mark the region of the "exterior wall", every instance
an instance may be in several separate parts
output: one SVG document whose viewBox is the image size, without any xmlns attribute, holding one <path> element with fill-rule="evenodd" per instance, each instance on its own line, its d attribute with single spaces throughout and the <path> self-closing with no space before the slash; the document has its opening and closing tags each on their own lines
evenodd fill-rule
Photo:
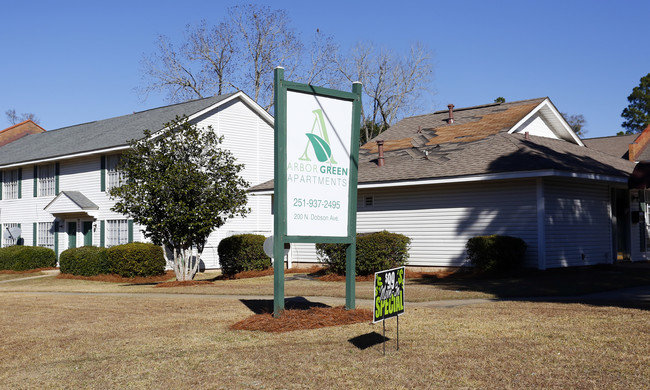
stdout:
<svg viewBox="0 0 650 390">
<path fill-rule="evenodd" d="M 406 235 L 411 238 L 409 266 L 466 266 L 466 255 L 465 246 L 468 239 L 474 236 L 488 234 L 512 235 L 524 239 L 528 246 L 526 262 L 532 266 L 537 264 L 536 186 L 534 179 L 486 182 L 372 189 L 359 189 L 357 231 L 361 233 L 385 230 Z M 299 262 L 315 262 L 316 258 L 309 244 L 294 245 L 291 260 Z M 373 205 L 366 206 L 365 201 L 370 196 Z"/>
<path fill-rule="evenodd" d="M 82 224 L 86 221 L 93 221 L 92 240 L 92 245 L 99 246 L 101 241 L 101 221 L 113 219 L 126 219 L 123 215 L 110 211 L 110 207 L 115 203 L 109 199 L 107 192 L 101 192 L 100 155 L 84 157 L 59 161 L 59 191 L 79 191 L 100 208 L 96 211 L 91 211 L 92 215 L 67 215 L 56 219 L 59 229 L 58 235 L 54 235 L 58 240 L 58 253 L 68 249 L 68 238 L 67 229 L 68 223 L 75 223 L 77 246 L 83 246 Z M 33 224 L 41 222 L 55 222 L 55 217 L 44 209 L 54 199 L 55 195 L 34 197 L 34 165 L 22 166 L 22 195 L 20 199 L 0 200 L 0 224 L 21 223 L 22 237 L 25 245 L 34 245 L 34 233 Z M 134 241 L 143 241 L 140 226 L 134 225 Z M 3 227 L 2 235 L 6 234 Z"/>
<path fill-rule="evenodd" d="M 612 263 L 613 258 L 612 247 L 612 233 L 610 188 L 608 185 L 564 180 L 544 180 L 544 188 L 546 216 L 545 221 L 546 255 L 546 268 Z"/>
<path fill-rule="evenodd" d="M 556 139 L 560 139 L 553 131 L 551 127 L 543 118 L 539 112 L 534 115 L 522 126 L 514 132 L 519 133 L 529 132 L 530 135 Z"/>
<path fill-rule="evenodd" d="M 196 120 L 200 127 L 211 125 L 218 134 L 224 136 L 223 147 L 230 149 L 240 163 L 246 164 L 242 174 L 251 186 L 273 179 L 273 127 L 263 118 L 249 108 L 240 99 L 222 105 Z M 109 197 L 106 191 L 102 191 L 102 154 L 93 155 L 78 158 L 58 160 L 59 168 L 59 191 L 78 191 L 98 206 L 98 210 L 89 211 L 89 215 L 70 215 L 58 220 L 59 231 L 57 240 L 59 253 L 68 248 L 67 223 L 76 223 L 77 246 L 83 246 L 82 226 L 84 221 L 93 221 L 92 240 L 93 245 L 100 246 L 102 239 L 102 222 L 104 222 L 104 232 L 106 237 L 106 220 L 126 218 L 122 215 L 109 210 L 115 204 Z M 33 224 L 40 222 L 54 222 L 54 216 L 44 209 L 56 196 L 33 197 L 34 181 L 34 165 L 24 165 L 22 169 L 22 195 L 21 199 L 0 199 L 0 225 L 11 223 L 21 223 L 22 237 L 25 245 L 32 245 L 34 241 Z M 210 236 L 202 258 L 207 268 L 218 268 L 217 244 L 222 238 L 233 234 L 245 232 L 258 232 L 270 236 L 272 227 L 271 205 L 270 196 L 249 197 L 249 206 L 252 211 L 246 218 L 236 218 L 229 221 Z M 146 241 L 143 232 L 143 227 L 137 225 L 133 226 L 133 241 Z M 0 245 L 2 242 L 2 236 L 7 233 L 0 232 Z"/>
<path fill-rule="evenodd" d="M 637 191 L 633 191 L 630 202 L 630 213 L 642 212 L 642 217 L 640 218 L 638 223 L 634 222 L 630 223 L 630 245 L 631 243 L 630 251 L 631 261 L 643 261 L 649 259 L 650 243 L 650 238 L 648 235 L 648 224 L 650 223 L 648 202 L 650 201 L 650 191 L 646 190 L 641 190 Z"/>
</svg>

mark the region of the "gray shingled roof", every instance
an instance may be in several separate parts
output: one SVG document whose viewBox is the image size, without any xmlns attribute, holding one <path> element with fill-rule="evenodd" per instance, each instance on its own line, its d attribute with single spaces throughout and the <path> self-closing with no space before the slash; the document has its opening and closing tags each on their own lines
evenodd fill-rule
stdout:
<svg viewBox="0 0 650 390">
<path fill-rule="evenodd" d="M 456 177 L 492 174 L 552 170 L 571 173 L 626 177 L 633 171 L 635 164 L 617 157 L 563 140 L 532 136 L 526 139 L 524 134 L 507 134 L 510 127 L 501 125 L 516 120 L 513 111 L 507 112 L 509 107 L 522 106 L 514 112 L 523 117 L 523 106 L 533 107 L 542 102 L 543 98 L 502 104 L 494 104 L 455 110 L 454 114 L 455 124 L 447 125 L 448 111 L 443 111 L 428 115 L 406 118 L 375 139 L 394 140 L 405 140 L 409 142 L 395 142 L 385 153 L 385 167 L 378 167 L 376 149 L 362 148 L 360 152 L 358 183 L 364 184 L 451 178 Z M 454 125 L 470 134 L 473 128 L 481 136 L 469 142 L 453 139 Z M 444 134 L 440 136 L 452 142 L 430 143 L 437 138 L 436 131 L 425 130 L 445 128 Z M 252 192 L 273 189 L 273 180 L 251 188 Z M 488 123 L 480 120 L 488 114 L 492 114 Z M 500 122 L 498 113 L 503 113 L 504 121 Z"/>
<path fill-rule="evenodd" d="M 164 125 L 179 116 L 185 115 L 189 116 L 209 107 L 233 95 L 229 94 L 201 99 L 152 109 L 118 117 L 86 123 L 26 136 L 4 146 L 0 147 L 0 165 L 11 164 L 98 150 L 127 145 L 130 140 L 142 138 L 146 129 L 153 131 L 161 130 Z"/>
<path fill-rule="evenodd" d="M 98 206 L 80 192 L 78 191 L 62 191 L 57 198 L 62 195 L 66 195 L 69 199 L 79 206 L 83 210 L 98 210 L 99 208 Z"/>
<path fill-rule="evenodd" d="M 638 134 L 631 134 L 629 135 L 613 136 L 583 139 L 583 143 L 588 147 L 623 159 L 628 159 L 629 149 L 629 144 L 633 143 L 638 136 Z"/>
</svg>

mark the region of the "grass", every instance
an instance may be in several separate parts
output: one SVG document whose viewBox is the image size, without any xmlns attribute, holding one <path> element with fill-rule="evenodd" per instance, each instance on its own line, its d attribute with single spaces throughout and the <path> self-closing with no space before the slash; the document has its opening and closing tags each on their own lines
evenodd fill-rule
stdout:
<svg viewBox="0 0 650 390">
<path fill-rule="evenodd" d="M 283 388 L 392 388 L 396 389 L 433 388 L 535 389 L 544 388 L 603 389 L 647 389 L 650 373 L 650 311 L 644 310 L 557 303 L 497 302 L 446 309 L 411 307 L 400 318 L 400 350 L 396 351 L 396 320 L 387 320 L 387 356 L 382 356 L 382 345 L 376 343 L 382 331 L 381 324 L 365 323 L 285 333 L 271 333 L 231 330 L 229 326 L 252 315 L 251 309 L 240 300 L 216 297 L 206 299 L 193 295 L 122 296 L 39 294 L 3 292 L 0 310 L 0 382 L 6 388 L 24 389 L 95 388 L 212 388 L 216 389 Z"/>
<path fill-rule="evenodd" d="M 532 271 L 514 276 L 497 278 L 477 277 L 467 274 L 461 274 L 440 278 L 433 274 L 416 275 L 410 279 L 407 274 L 405 298 L 407 302 L 419 302 L 458 299 L 572 296 L 642 285 L 650 285 L 650 263 L 634 263 L 609 266 L 541 271 Z M 196 280 L 211 282 L 193 286 L 183 286 L 164 288 L 153 288 L 167 279 L 161 278 L 148 282 L 144 280 L 137 281 L 123 280 L 119 283 L 84 280 L 59 279 L 52 277 L 23 280 L 0 284 L 0 292 L 12 291 L 33 292 L 40 291 L 63 292 L 195 294 L 212 295 L 273 295 L 273 275 L 239 279 L 222 279 L 219 272 L 210 271 L 198 274 Z M 285 296 L 321 296 L 345 298 L 345 281 L 330 281 L 326 282 L 300 274 L 288 273 L 285 276 Z M 373 281 L 356 281 L 356 299 L 373 299 Z M 174 280 L 171 274 L 168 280 Z"/>
</svg>

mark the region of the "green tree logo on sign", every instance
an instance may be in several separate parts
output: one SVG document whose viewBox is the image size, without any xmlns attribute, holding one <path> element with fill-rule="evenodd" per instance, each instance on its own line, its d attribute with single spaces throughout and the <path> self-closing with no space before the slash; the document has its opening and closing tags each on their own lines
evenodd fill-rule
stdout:
<svg viewBox="0 0 650 390">
<path fill-rule="evenodd" d="M 313 125 L 310 133 L 306 133 L 308 140 L 304 151 L 299 160 L 306 161 L 311 161 L 309 154 L 309 146 L 311 145 L 317 160 L 322 163 L 328 162 L 331 164 L 337 164 L 333 157 L 328 134 L 324 119 L 322 109 L 317 109 L 311 112 L 313 112 L 315 116 Z"/>
</svg>

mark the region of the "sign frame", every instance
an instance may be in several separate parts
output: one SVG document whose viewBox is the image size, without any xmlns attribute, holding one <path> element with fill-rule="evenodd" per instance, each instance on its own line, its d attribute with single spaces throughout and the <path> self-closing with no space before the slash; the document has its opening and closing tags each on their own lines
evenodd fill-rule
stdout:
<svg viewBox="0 0 650 390">
<path fill-rule="evenodd" d="M 274 217 L 274 243 L 273 247 L 274 261 L 274 317 L 279 317 L 284 309 L 284 243 L 340 243 L 347 244 L 346 253 L 346 309 L 355 309 L 355 288 L 356 226 L 357 189 L 358 169 L 359 134 L 361 122 L 361 101 L 362 85 L 357 82 L 353 83 L 351 92 L 342 91 L 284 80 L 284 71 L 283 67 L 276 67 L 274 73 L 274 182 L 274 195 L 273 199 Z M 346 237 L 336 236 L 312 235 L 287 235 L 287 211 L 288 207 L 287 184 L 287 91 L 325 98 L 342 100 L 352 103 L 351 131 L 349 149 L 348 203 L 347 218 L 347 233 Z"/>
</svg>

